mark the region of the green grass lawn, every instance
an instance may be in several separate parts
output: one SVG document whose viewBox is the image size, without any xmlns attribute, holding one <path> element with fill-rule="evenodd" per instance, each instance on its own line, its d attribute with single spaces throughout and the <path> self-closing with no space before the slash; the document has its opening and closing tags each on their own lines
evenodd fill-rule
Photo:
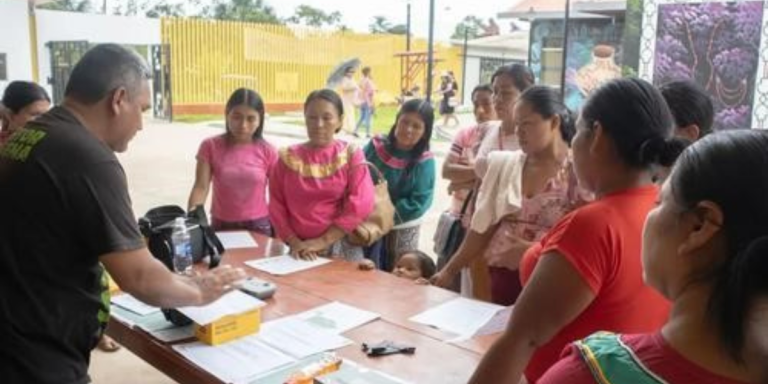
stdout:
<svg viewBox="0 0 768 384">
<path fill-rule="evenodd" d="M 192 124 L 204 122 L 219 121 L 223 122 L 225 116 L 216 114 L 203 114 L 199 115 L 177 115 L 173 116 L 173 122 L 188 123 Z M 285 115 L 285 113 L 273 113 L 269 115 L 272 117 L 276 117 Z"/>
<path fill-rule="evenodd" d="M 395 118 L 397 114 L 398 106 L 380 106 L 375 110 L 375 114 L 372 119 L 372 134 L 387 134 L 391 128 L 395 121 Z M 286 120 L 285 123 L 294 125 L 304 127 L 304 121 L 299 118 L 292 120 Z M 356 117 L 359 118 L 359 111 L 356 112 Z"/>
<path fill-rule="evenodd" d="M 399 106 L 393 105 L 391 106 L 380 106 L 376 108 L 372 121 L 372 134 L 387 134 L 394 124 Z M 196 123 L 214 121 L 223 122 L 223 116 L 219 115 L 178 115 L 174 117 L 174 122 L 191 123 Z M 280 117 L 282 122 L 304 128 L 304 122 L 300 115 L 295 118 L 288 118 L 282 119 L 289 114 L 283 113 L 272 113 L 269 117 Z M 437 123 L 441 117 L 437 113 L 435 117 Z M 359 111 L 356 111 L 356 117 L 359 118 Z"/>
</svg>

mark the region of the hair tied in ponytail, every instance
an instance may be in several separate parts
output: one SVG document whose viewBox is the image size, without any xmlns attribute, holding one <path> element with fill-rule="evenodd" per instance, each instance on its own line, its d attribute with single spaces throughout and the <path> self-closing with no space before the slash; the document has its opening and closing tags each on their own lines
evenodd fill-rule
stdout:
<svg viewBox="0 0 768 384">
<path fill-rule="evenodd" d="M 680 155 L 691 142 L 684 139 L 675 137 L 667 139 L 657 137 L 648 139 L 641 144 L 639 152 L 639 159 L 641 164 L 646 165 L 660 165 L 666 167 L 671 167 Z"/>
<path fill-rule="evenodd" d="M 753 298 L 761 293 L 764 277 L 768 271 L 768 235 L 763 235 L 752 240 L 734 256 L 728 259 L 724 266 L 723 273 L 716 284 L 709 305 L 709 310 L 719 321 L 719 326 L 730 331 L 722 332 L 721 339 L 728 354 L 736 361 L 743 361 L 742 350 L 744 346 L 744 323 Z"/>
</svg>

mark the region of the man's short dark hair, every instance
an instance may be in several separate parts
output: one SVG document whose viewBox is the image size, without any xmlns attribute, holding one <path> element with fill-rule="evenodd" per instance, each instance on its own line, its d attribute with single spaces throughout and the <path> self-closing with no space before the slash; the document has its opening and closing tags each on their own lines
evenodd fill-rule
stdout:
<svg viewBox="0 0 768 384">
<path fill-rule="evenodd" d="M 708 93 L 696 83 L 685 80 L 671 82 L 661 86 L 660 90 L 668 105 L 673 115 L 677 127 L 680 128 L 692 125 L 698 126 L 700 132 L 699 137 L 703 137 L 712 132 L 714 117 L 714 108 L 713 103 Z"/>
<path fill-rule="evenodd" d="M 75 66 L 71 74 L 65 90 L 65 97 L 70 98 L 87 105 L 95 104 L 117 89 L 121 87 L 126 89 L 130 97 L 135 97 L 141 92 L 142 82 L 151 78 L 151 73 L 144 59 L 134 51 L 116 44 L 99 44 L 88 51 Z"/>
</svg>

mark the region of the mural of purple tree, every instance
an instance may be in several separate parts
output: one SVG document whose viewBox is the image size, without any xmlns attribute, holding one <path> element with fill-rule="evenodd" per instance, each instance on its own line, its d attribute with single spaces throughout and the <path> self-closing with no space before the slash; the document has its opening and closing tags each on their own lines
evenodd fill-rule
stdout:
<svg viewBox="0 0 768 384">
<path fill-rule="evenodd" d="M 660 5 L 655 60 L 654 83 L 660 85 L 674 80 L 693 79 L 711 93 L 716 110 L 715 129 L 750 128 L 754 86 L 759 57 L 760 36 L 763 14 L 763 1 L 741 1 L 737 2 L 719 2 Z"/>
</svg>

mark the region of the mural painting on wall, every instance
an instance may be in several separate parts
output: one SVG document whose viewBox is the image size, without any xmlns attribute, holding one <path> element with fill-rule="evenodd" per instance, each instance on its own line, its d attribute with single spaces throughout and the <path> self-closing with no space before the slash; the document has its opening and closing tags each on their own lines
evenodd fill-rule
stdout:
<svg viewBox="0 0 768 384">
<path fill-rule="evenodd" d="M 715 106 L 715 129 L 750 128 L 751 124 L 755 81 L 759 58 L 760 37 L 763 17 L 763 1 L 758 1 L 667 4 L 660 4 L 658 10 L 658 20 L 653 81 L 658 85 L 677 80 L 693 79 L 711 94 Z"/>
<path fill-rule="evenodd" d="M 623 76 L 621 67 L 623 51 L 622 42 L 623 23 L 619 21 L 603 20 L 575 20 L 570 23 L 567 54 L 566 85 L 565 98 L 567 106 L 573 110 L 577 110 L 589 94 L 601 84 L 609 80 Z M 552 38 L 552 32 L 557 30 L 560 39 L 556 44 L 562 45 L 562 21 L 541 20 L 533 27 L 531 51 L 531 67 L 539 81 L 544 70 L 542 53 L 547 46 L 547 40 Z M 557 63 L 559 73 L 561 63 Z"/>
</svg>

